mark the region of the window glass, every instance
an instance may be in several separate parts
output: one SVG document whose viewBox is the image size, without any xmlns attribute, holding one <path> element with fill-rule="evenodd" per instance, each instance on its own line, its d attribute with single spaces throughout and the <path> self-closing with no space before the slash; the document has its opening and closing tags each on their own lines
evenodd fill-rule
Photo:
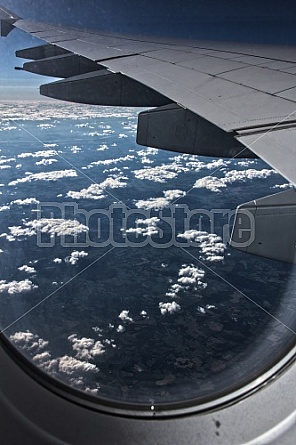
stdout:
<svg viewBox="0 0 296 445">
<path fill-rule="evenodd" d="M 236 207 L 240 204 L 290 187 L 284 179 L 260 159 L 219 159 L 192 156 L 137 146 L 135 142 L 137 115 L 134 109 L 92 107 L 52 102 L 1 102 L 0 107 L 0 167 L 1 171 L 0 220 L 0 311 L 1 329 L 14 345 L 38 367 L 66 384 L 100 398 L 122 403 L 163 404 L 193 400 L 198 403 L 232 392 L 255 380 L 286 355 L 295 344 L 295 266 L 249 255 L 235 250 L 227 246 Z"/>
</svg>

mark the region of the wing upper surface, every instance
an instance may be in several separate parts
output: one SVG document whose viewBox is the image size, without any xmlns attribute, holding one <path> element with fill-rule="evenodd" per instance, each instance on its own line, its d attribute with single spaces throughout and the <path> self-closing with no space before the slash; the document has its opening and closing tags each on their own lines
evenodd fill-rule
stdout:
<svg viewBox="0 0 296 445">
<path fill-rule="evenodd" d="M 294 147 L 296 120 L 296 47 L 289 47 L 234 43 L 230 42 L 214 42 L 153 38 L 79 30 L 20 19 L 15 21 L 14 26 L 60 48 L 96 62 L 110 72 L 119 73 L 148 87 L 220 128 L 224 131 L 230 133 L 245 146 L 249 148 L 280 172 L 290 181 L 296 184 L 296 171 L 291 165 L 295 165 L 296 152 Z"/>
</svg>

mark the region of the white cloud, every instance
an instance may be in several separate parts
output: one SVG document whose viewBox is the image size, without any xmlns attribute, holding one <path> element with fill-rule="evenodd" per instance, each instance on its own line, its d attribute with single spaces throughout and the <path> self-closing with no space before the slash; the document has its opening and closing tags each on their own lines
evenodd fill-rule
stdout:
<svg viewBox="0 0 296 445">
<path fill-rule="evenodd" d="M 237 165 L 244 167 L 248 167 L 248 166 L 253 164 L 257 161 L 253 160 L 242 160 L 244 161 L 239 161 L 238 160 Z"/>
<path fill-rule="evenodd" d="M 33 236 L 37 234 L 37 231 L 43 233 L 47 233 L 53 236 L 55 235 L 60 236 L 66 235 L 73 236 L 83 233 L 88 232 L 88 227 L 80 223 L 76 220 L 56 219 L 51 219 L 41 218 L 41 219 L 25 222 L 24 223 L 24 227 L 19 226 L 15 226 L 9 227 L 10 232 L 13 237 L 26 236 Z"/>
<path fill-rule="evenodd" d="M 77 374 L 81 375 L 81 373 L 90 373 L 92 374 L 98 372 L 98 369 L 95 364 L 90 363 L 85 361 L 82 361 L 70 356 L 66 356 L 59 358 L 59 362 L 58 365 L 59 372 L 69 375 Z"/>
<path fill-rule="evenodd" d="M 119 314 L 118 319 L 119 317 L 122 321 L 126 321 L 133 322 L 133 320 L 130 316 L 129 318 L 129 310 L 124 310 Z"/>
<path fill-rule="evenodd" d="M 66 257 L 65 262 L 70 263 L 72 265 L 76 265 L 80 257 L 81 258 L 88 256 L 88 253 L 84 251 L 73 251 L 69 257 Z"/>
<path fill-rule="evenodd" d="M 196 188 L 205 188 L 214 192 L 220 192 L 222 188 L 226 188 L 227 186 L 225 182 L 224 178 L 219 178 L 211 176 L 206 176 L 196 181 L 193 187 Z"/>
<path fill-rule="evenodd" d="M 77 153 L 81 152 L 81 148 L 79 148 L 79 147 L 75 145 L 71 147 L 71 151 L 73 154 L 77 154 Z"/>
<path fill-rule="evenodd" d="M 125 328 L 121 325 L 119 325 L 116 330 L 118 333 L 121 333 L 125 331 Z"/>
<path fill-rule="evenodd" d="M 158 154 L 159 152 L 159 150 L 155 148 L 149 147 L 145 148 L 142 148 L 144 149 L 137 151 L 138 156 L 143 157 L 150 155 L 154 155 L 154 156 Z"/>
<path fill-rule="evenodd" d="M 15 200 L 11 202 L 11 204 L 22 205 L 28 205 L 39 204 L 40 202 L 40 201 L 34 198 L 28 198 L 21 200 L 22 199 Z"/>
<path fill-rule="evenodd" d="M 200 306 L 198 306 L 197 309 L 200 313 L 205 314 L 206 314 L 206 309 Z"/>
<path fill-rule="evenodd" d="M 95 341 L 94 339 L 84 337 L 78 338 L 76 334 L 71 335 L 67 338 L 72 344 L 73 349 L 76 353 L 76 358 L 83 360 L 90 360 L 97 356 L 101 355 L 105 353 L 105 349 L 103 344 L 99 341 Z"/>
<path fill-rule="evenodd" d="M 49 351 L 45 351 L 49 343 L 28 330 L 25 332 L 17 332 L 10 336 L 10 340 L 19 348 L 28 352 L 31 356 L 34 363 L 41 368 L 53 375 L 57 375 L 58 373 L 64 374 L 63 378 L 66 378 L 70 384 L 80 389 L 87 391 L 96 392 L 96 388 L 91 388 L 84 382 L 84 377 L 89 374 L 94 374 L 99 371 L 96 365 L 87 361 L 92 359 L 104 353 L 104 347 L 100 341 L 95 342 L 95 340 L 86 338 L 78 338 L 75 334 L 68 337 L 76 354 L 76 357 L 69 356 L 67 355 L 53 359 Z"/>
<path fill-rule="evenodd" d="M 11 209 L 10 208 L 9 206 L 5 205 L 4 206 L 0 206 L 0 212 L 7 210 Z"/>
<path fill-rule="evenodd" d="M 30 290 L 38 288 L 38 286 L 33 284 L 30 280 L 26 279 L 25 280 L 8 282 L 4 280 L 0 280 L 0 293 L 2 293 L 6 292 L 9 294 L 17 294 L 32 291 Z"/>
<path fill-rule="evenodd" d="M 261 170 L 249 169 L 246 170 L 232 170 L 226 173 L 224 177 L 220 178 L 212 176 L 207 176 L 197 180 L 193 187 L 196 188 L 205 188 L 210 190 L 214 192 L 220 192 L 222 188 L 226 188 L 228 184 L 232 184 L 236 182 L 245 182 L 248 180 L 259 179 L 263 179 L 268 177 L 273 174 L 278 173 L 272 169 L 263 169 Z"/>
<path fill-rule="evenodd" d="M 48 346 L 48 342 L 39 337 L 28 330 L 25 332 L 17 332 L 9 337 L 12 342 L 18 347 L 24 350 L 31 351 L 35 353 L 39 353 L 43 350 Z"/>
<path fill-rule="evenodd" d="M 280 189 L 284 189 L 293 188 L 293 184 L 289 183 L 285 183 L 283 184 L 279 184 L 272 187 L 273 188 L 278 189 L 276 188 Z"/>
<path fill-rule="evenodd" d="M 186 192 L 178 189 L 173 189 L 175 190 L 167 190 L 163 192 L 166 199 L 170 200 L 168 201 L 173 201 L 178 199 L 186 195 Z"/>
<path fill-rule="evenodd" d="M 116 164 L 127 161 L 131 161 L 134 160 L 135 156 L 131 155 L 126 155 L 126 156 L 113 159 L 108 159 L 95 161 L 90 164 L 93 165 L 107 165 Z"/>
<path fill-rule="evenodd" d="M 104 151 L 109 149 L 108 145 L 104 144 L 102 144 L 95 150 L 100 151 Z"/>
<path fill-rule="evenodd" d="M 55 127 L 55 125 L 51 124 L 40 124 L 36 126 L 42 130 L 45 130 Z"/>
<path fill-rule="evenodd" d="M 20 267 L 19 266 L 18 270 L 23 271 L 29 274 L 36 273 L 36 270 L 34 268 L 27 265 L 24 265 Z"/>
<path fill-rule="evenodd" d="M 171 204 L 171 202 L 176 200 L 180 198 L 181 197 L 186 195 L 186 192 L 183 191 L 178 189 L 173 189 L 175 190 L 167 190 L 163 192 L 164 196 L 164 197 L 151 198 L 147 200 L 140 200 L 135 202 L 136 207 L 139 208 L 147 210 L 159 210 L 163 209 L 167 207 Z"/>
<path fill-rule="evenodd" d="M 170 201 L 164 198 L 160 197 L 158 198 L 151 198 L 148 200 L 140 200 L 136 202 L 135 203 L 136 207 L 139 208 L 147 210 L 152 210 L 152 209 L 156 210 L 160 210 L 170 205 Z"/>
<path fill-rule="evenodd" d="M 192 290 L 196 291 L 199 289 L 204 289 L 208 286 L 203 280 L 205 275 L 205 271 L 196 267 L 192 264 L 188 265 L 184 263 L 178 273 L 178 278 L 176 283 L 171 285 L 166 294 L 167 297 L 174 298 L 178 298 L 181 292 L 185 290 Z"/>
<path fill-rule="evenodd" d="M 18 128 L 14 126 L 6 126 L 2 128 L 1 127 L 0 131 L 8 131 L 17 130 Z"/>
<path fill-rule="evenodd" d="M 67 197 L 74 199 L 80 200 L 81 199 L 94 199 L 94 200 L 106 198 L 103 192 L 103 189 L 97 184 L 93 184 L 86 189 L 82 189 L 79 191 L 75 191 L 69 190 L 71 191 L 67 192 Z"/>
<path fill-rule="evenodd" d="M 248 170 L 243 170 L 241 171 L 237 170 L 233 170 L 226 173 L 225 175 L 225 179 L 227 183 L 231 183 L 239 181 L 241 182 L 245 182 L 246 180 L 259 179 L 263 179 L 268 177 L 273 174 L 277 174 L 276 170 L 270 169 L 264 169 L 260 170 L 252 169 L 246 169 Z"/>
<path fill-rule="evenodd" d="M 6 158 L 5 156 L 1 156 L 0 161 L 0 165 L 6 164 L 10 162 L 15 162 L 15 158 Z"/>
<path fill-rule="evenodd" d="M 57 170 L 59 171 L 43 172 L 32 174 L 27 174 L 27 176 L 23 178 L 20 178 L 9 183 L 8 185 L 13 186 L 17 185 L 20 183 L 24 183 L 34 181 L 56 181 L 63 178 L 70 177 L 77 177 L 77 172 L 74 170 Z"/>
<path fill-rule="evenodd" d="M 165 303 L 161 302 L 159 303 L 159 307 L 162 315 L 168 314 L 172 314 L 180 310 L 181 308 L 179 304 L 174 301 L 173 302 L 169 302 Z"/>
<path fill-rule="evenodd" d="M 61 264 L 62 263 L 62 259 L 60 258 L 56 258 L 52 261 L 57 264 Z"/>
<path fill-rule="evenodd" d="M 92 199 L 96 200 L 105 198 L 104 191 L 106 189 L 113 189 L 126 187 L 127 183 L 125 182 L 127 178 L 123 176 L 120 176 L 116 178 L 110 177 L 106 178 L 104 181 L 98 184 L 94 184 L 90 185 L 87 189 L 82 189 L 79 191 L 71 191 L 67 192 L 67 197 L 74 199 Z"/>
<path fill-rule="evenodd" d="M 52 159 L 48 159 L 44 158 L 42 160 L 38 161 L 34 164 L 39 165 L 45 166 L 50 165 L 54 163 L 59 162 L 57 160 L 53 158 Z"/>
<path fill-rule="evenodd" d="M 223 159 L 217 159 L 210 162 L 211 163 L 206 164 L 206 168 L 209 169 L 221 169 L 221 167 L 226 167 L 232 161 L 228 161 Z"/>
<path fill-rule="evenodd" d="M 39 157 L 44 158 L 48 158 L 56 156 L 58 154 L 56 150 L 41 150 L 43 151 L 32 152 L 28 152 L 22 153 L 18 155 L 18 158 L 26 158 L 30 157 L 37 158 Z"/>
<path fill-rule="evenodd" d="M 184 285 L 191 284 L 198 285 L 202 287 L 205 287 L 206 283 L 202 282 L 201 279 L 204 278 L 205 273 L 202 269 L 198 269 L 198 268 L 192 265 L 183 265 L 181 269 L 179 270 L 179 274 L 178 283 L 180 283 Z"/>
<path fill-rule="evenodd" d="M 160 222 L 160 219 L 156 217 L 153 217 L 144 219 L 139 219 L 135 220 L 136 226 L 135 228 L 130 228 L 125 230 L 124 233 L 132 233 L 144 236 L 150 236 L 158 233 L 159 232 L 159 228 L 157 227 L 157 223 Z M 125 229 L 121 229 L 122 231 Z"/>
<path fill-rule="evenodd" d="M 109 188 L 113 189 L 126 187 L 127 183 L 125 182 L 123 182 L 129 178 L 123 177 L 119 177 L 115 178 L 109 177 L 102 182 L 98 185 L 103 189 Z"/>
<path fill-rule="evenodd" d="M 200 258 L 210 261 L 215 262 L 224 260 L 224 254 L 226 246 L 222 241 L 221 237 L 213 233 L 209 233 L 205 231 L 189 230 L 177 235 L 178 238 L 182 238 L 191 241 L 193 241 L 198 244 L 198 246 L 201 250 L 201 254 Z"/>
<path fill-rule="evenodd" d="M 166 183 L 168 179 L 172 179 L 177 177 L 178 173 L 174 171 L 171 171 L 167 166 L 163 165 L 164 166 L 159 166 L 141 169 L 133 171 L 134 174 L 137 179 L 143 180 L 147 180 L 162 183 Z"/>
</svg>

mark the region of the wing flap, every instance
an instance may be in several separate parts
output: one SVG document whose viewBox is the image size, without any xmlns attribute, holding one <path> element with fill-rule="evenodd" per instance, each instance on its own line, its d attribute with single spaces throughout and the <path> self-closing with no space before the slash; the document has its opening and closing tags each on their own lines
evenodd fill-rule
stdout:
<svg viewBox="0 0 296 445">
<path fill-rule="evenodd" d="M 277 170 L 291 183 L 296 184 L 296 143 L 295 145 L 296 137 L 296 128 L 290 128 L 282 129 L 275 131 L 270 131 L 249 135 L 241 136 L 237 138 L 240 142 L 250 149 L 271 166 Z"/>
</svg>

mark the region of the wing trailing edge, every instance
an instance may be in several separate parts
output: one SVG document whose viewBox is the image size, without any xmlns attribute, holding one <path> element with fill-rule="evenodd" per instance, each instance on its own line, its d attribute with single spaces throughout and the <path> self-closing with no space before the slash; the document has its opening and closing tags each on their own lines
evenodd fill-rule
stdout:
<svg viewBox="0 0 296 445">
<path fill-rule="evenodd" d="M 14 26 L 13 26 L 16 21 L 20 19 L 20 17 L 1 6 L 0 7 L 0 35 L 5 37 L 13 30 Z"/>
<path fill-rule="evenodd" d="M 253 201 L 241 205 L 237 208 L 233 230 L 230 242 L 231 246 L 239 250 L 271 259 L 291 263 L 296 263 L 296 191 L 291 189 Z"/>
</svg>

